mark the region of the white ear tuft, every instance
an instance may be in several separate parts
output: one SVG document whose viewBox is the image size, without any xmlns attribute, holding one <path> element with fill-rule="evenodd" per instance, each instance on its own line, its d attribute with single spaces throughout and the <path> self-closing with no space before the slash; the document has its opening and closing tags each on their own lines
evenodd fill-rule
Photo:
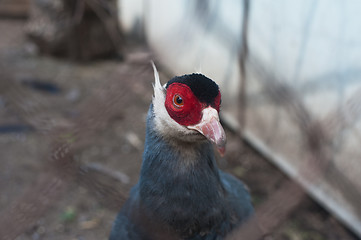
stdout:
<svg viewBox="0 0 361 240">
<path fill-rule="evenodd" d="M 154 77 L 155 79 L 154 88 L 162 88 L 161 83 L 160 85 L 160 80 L 158 72 L 156 67 L 153 61 L 151 61 L 152 66 L 154 71 Z"/>
<path fill-rule="evenodd" d="M 160 81 L 159 75 L 156 67 L 153 61 L 151 61 L 152 66 L 154 71 L 154 75 L 155 81 L 153 85 L 154 91 L 154 98 L 162 98 L 162 95 L 164 95 L 164 89 L 161 84 Z"/>
<path fill-rule="evenodd" d="M 183 139 L 184 135 L 186 137 L 191 133 L 194 137 L 194 130 L 190 130 L 183 126 L 179 124 L 170 117 L 167 111 L 165 106 L 166 96 L 166 84 L 163 86 L 161 85 L 159 75 L 155 65 L 153 61 L 151 61 L 152 66 L 154 71 L 154 75 L 155 81 L 153 85 L 154 91 L 154 95 L 152 100 L 155 128 L 162 136 L 166 137 L 170 136 Z"/>
</svg>

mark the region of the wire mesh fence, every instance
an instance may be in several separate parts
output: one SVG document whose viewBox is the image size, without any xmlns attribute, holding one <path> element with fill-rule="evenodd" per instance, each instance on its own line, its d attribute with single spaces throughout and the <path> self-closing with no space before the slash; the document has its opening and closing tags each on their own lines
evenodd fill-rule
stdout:
<svg viewBox="0 0 361 240">
<path fill-rule="evenodd" d="M 61 64 L 65 75 L 52 82 L 59 83 L 67 77 L 83 78 L 82 87 L 87 85 L 86 78 L 103 77 L 103 81 L 90 81 L 91 87 L 84 88 L 89 97 L 73 100 L 65 104 L 60 99 L 68 96 L 71 100 L 71 90 L 56 97 L 36 93 L 37 89 L 22 82 L 29 81 L 27 74 L 37 75 L 34 70 L 49 67 L 53 70 L 59 70 L 46 64 L 47 60 L 38 62 L 39 67 L 29 66 L 30 59 L 21 60 L 13 67 L 6 62 L 11 59 L 11 54 L 4 54 L 1 58 L 2 79 L 0 89 L 1 101 L 5 103 L 3 116 L 12 115 L 23 124 L 34 129 L 39 138 L 29 145 L 31 149 L 40 144 L 44 145 L 36 156 L 38 163 L 37 176 L 32 176 L 32 184 L 25 184 L 21 192 L 9 200 L 4 200 L 7 204 L 2 206 L 0 214 L 0 239 L 15 239 L 32 229 L 43 217 L 53 210 L 54 206 L 65 196 L 73 185 L 78 185 L 90 192 L 91 198 L 114 213 L 122 206 L 137 176 L 129 176 L 120 169 L 115 170 L 102 164 L 89 163 L 82 155 L 111 124 L 123 118 L 130 122 L 135 120 L 121 114 L 133 114 L 132 110 L 120 110 L 138 102 L 144 106 L 143 113 L 134 116 L 143 118 L 151 98 L 152 71 L 149 62 L 154 56 L 142 50 L 140 54 L 131 54 L 119 68 L 119 63 L 111 63 L 109 68 L 101 66 L 103 73 L 96 76 L 96 70 L 89 70 L 100 66 L 95 64 L 81 71 L 90 73 L 80 77 L 73 66 L 54 61 L 54 65 Z M 320 81 L 309 82 L 295 88 L 266 68 L 249 48 L 248 40 L 250 1 L 244 1 L 244 12 L 241 26 L 242 46 L 236 56 L 240 65 L 239 103 L 242 110 L 238 116 L 239 127 L 235 127 L 224 118 L 225 125 L 243 137 L 247 143 L 261 151 L 266 158 L 270 155 L 255 139 L 260 139 L 277 150 L 279 145 L 285 146 L 285 152 L 280 152 L 286 156 L 301 156 L 302 162 L 296 163 L 297 169 L 287 173 L 297 181 L 287 179 L 280 181 L 277 189 L 259 204 L 253 217 L 239 228 L 234 230 L 226 239 L 261 239 L 271 235 L 283 224 L 306 197 L 305 187 L 311 182 L 321 184 L 325 180 L 352 207 L 351 211 L 357 216 L 361 215 L 357 206 L 361 199 L 360 186 L 352 180 L 334 158 L 344 156 L 338 154 L 339 142 L 349 138 L 338 136 L 353 129 L 356 143 L 358 138 L 357 122 L 359 114 L 359 89 L 355 89 L 351 95 L 344 96 L 335 110 L 328 113 L 324 119 L 315 118 L 315 114 L 309 108 L 301 90 L 314 89 Z M 115 47 L 121 42 L 119 34 L 113 31 L 101 1 L 89 1 L 91 9 L 102 9 L 96 12 L 106 28 Z M 140 138 L 122 127 L 120 135 L 123 140 L 136 150 L 140 163 L 142 147 Z M 258 110 L 267 112 L 273 117 L 265 120 L 273 124 L 268 126 L 257 119 L 262 118 Z M 287 123 L 286 129 L 293 128 L 292 133 L 297 132 L 297 139 L 291 139 L 295 135 L 281 133 Z M 4 161 L 4 166 L 10 166 L 11 154 Z M 291 148 L 287 142 L 294 142 L 300 149 Z M 318 198 L 317 193 L 312 188 L 306 190 Z M 52 76 L 46 69 L 41 75 Z M 82 9 L 87 1 L 79 1 Z M 121 162 L 126 155 L 116 157 Z M 272 111 L 265 110 L 270 104 Z M 12 177 L 3 177 L 4 182 Z M 119 47 L 122 54 L 127 51 Z M 70 87 L 73 80 L 67 80 Z M 258 88 L 254 88 L 255 78 Z M 352 239 L 357 237 L 345 234 Z M 144 118 L 139 124 L 145 124 Z M 257 135 L 260 131 L 266 135 Z M 333 206 L 325 204 L 329 209 Z M 14 58 L 22 59 L 21 55 Z M 356 147 L 351 142 L 350 147 Z M 21 71 L 16 69 L 24 67 Z"/>
</svg>

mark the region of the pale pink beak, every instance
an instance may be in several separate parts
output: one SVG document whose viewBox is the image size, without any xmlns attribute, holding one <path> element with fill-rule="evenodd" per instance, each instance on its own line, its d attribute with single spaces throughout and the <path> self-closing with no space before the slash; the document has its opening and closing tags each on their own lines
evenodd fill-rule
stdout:
<svg viewBox="0 0 361 240">
<path fill-rule="evenodd" d="M 217 149 L 221 156 L 223 156 L 225 152 L 226 136 L 223 128 L 221 124 L 220 123 L 219 116 L 217 110 L 211 107 L 207 107 L 202 111 L 203 115 L 201 121 L 197 124 L 192 126 L 188 126 L 188 130 L 189 129 L 195 130 L 199 132 L 216 145 Z"/>
</svg>

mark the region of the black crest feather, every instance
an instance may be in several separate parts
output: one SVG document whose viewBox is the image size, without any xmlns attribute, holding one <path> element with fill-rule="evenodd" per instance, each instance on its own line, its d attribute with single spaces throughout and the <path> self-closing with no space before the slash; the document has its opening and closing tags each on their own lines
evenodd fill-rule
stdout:
<svg viewBox="0 0 361 240">
<path fill-rule="evenodd" d="M 166 88 L 170 85 L 174 83 L 180 83 L 185 84 L 190 87 L 190 88 L 195 96 L 202 102 L 209 104 L 213 103 L 214 100 L 217 96 L 219 92 L 219 88 L 218 86 L 214 81 L 207 77 L 201 74 L 195 73 L 191 74 L 189 74 L 181 76 L 177 76 L 173 78 L 167 83 Z"/>
</svg>

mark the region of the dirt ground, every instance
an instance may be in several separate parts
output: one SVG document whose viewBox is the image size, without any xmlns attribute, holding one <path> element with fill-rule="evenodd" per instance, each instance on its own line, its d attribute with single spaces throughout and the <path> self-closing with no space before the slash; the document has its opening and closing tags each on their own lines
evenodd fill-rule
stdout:
<svg viewBox="0 0 361 240">
<path fill-rule="evenodd" d="M 153 75 L 149 60 L 155 58 L 145 46 L 128 47 L 124 61 L 114 60 L 106 60 L 87 63 L 77 63 L 36 55 L 36 49 L 27 42 L 23 32 L 24 20 L 0 20 L 0 149 L 1 157 L 0 180 L 0 219 L 12 218 L 11 206 L 19 206 L 19 202 L 35 201 L 39 198 L 39 205 L 34 209 L 40 213 L 29 220 L 27 230 L 17 237 L 18 240 L 59 239 L 98 240 L 107 239 L 114 218 L 122 202 L 121 196 L 115 195 L 110 191 L 101 190 L 119 186 L 119 191 L 125 195 L 130 188 L 138 179 L 145 134 L 145 118 L 152 94 Z M 287 177 L 248 146 L 244 145 L 239 138 L 227 130 L 228 144 L 225 159 L 219 159 L 220 167 L 243 180 L 249 187 L 256 207 L 272 195 Z M 289 240 L 312 239 L 319 240 L 358 239 L 351 232 L 313 200 L 306 198 L 278 229 L 264 239 L 270 240 L 275 239 Z M 63 166 L 53 165 L 51 159 L 59 157 L 56 153 L 57 143 L 64 139 L 70 146 L 67 153 L 75 160 L 77 171 L 69 173 Z M 45 200 L 41 197 L 44 190 L 42 186 L 48 186 L 53 195 Z M 53 176 L 60 185 L 48 185 Z M 23 222 L 19 221 L 18 225 L 12 226 L 15 230 L 21 228 Z M 161 78 L 165 83 L 167 76 L 161 72 Z M 108 173 L 114 178 L 104 177 L 103 173 Z M 38 85 L 34 83 L 46 83 L 51 85 Z"/>
</svg>

